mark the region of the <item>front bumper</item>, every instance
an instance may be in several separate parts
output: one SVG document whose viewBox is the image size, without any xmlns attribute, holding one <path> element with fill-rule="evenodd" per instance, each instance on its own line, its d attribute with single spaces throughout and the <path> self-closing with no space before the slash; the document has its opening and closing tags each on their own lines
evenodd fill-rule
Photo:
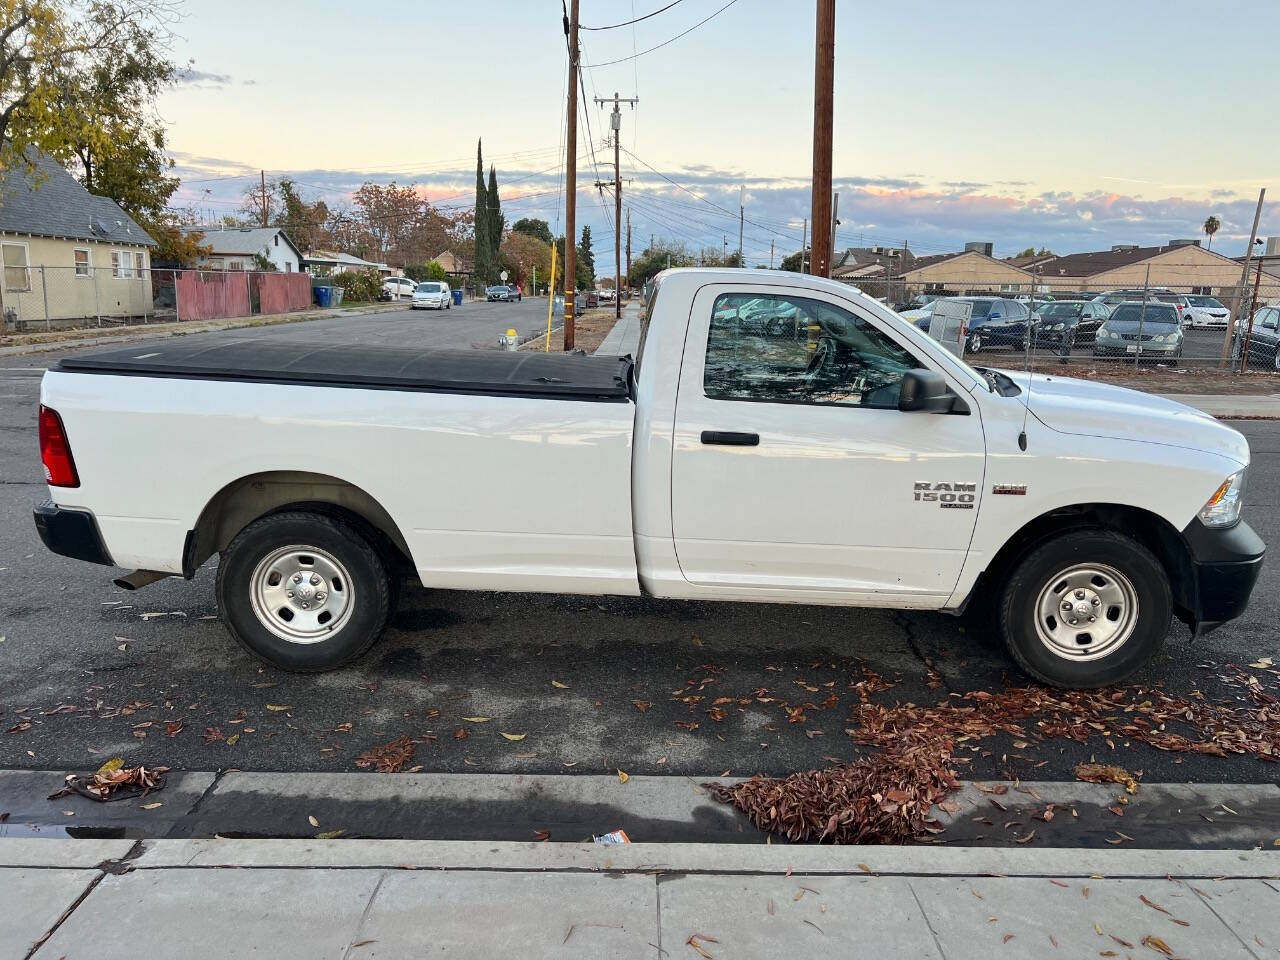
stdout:
<svg viewBox="0 0 1280 960">
<path fill-rule="evenodd" d="M 114 565 L 103 541 L 92 512 L 63 508 L 52 502 L 46 502 L 37 506 L 33 511 L 35 524 L 42 541 L 49 550 L 60 555 L 102 565 Z"/>
<path fill-rule="evenodd" d="M 1243 520 L 1226 529 L 1208 528 L 1197 518 L 1182 532 L 1191 558 L 1191 582 L 1188 590 L 1182 599 L 1193 631 L 1197 636 L 1206 633 L 1239 616 L 1244 612 L 1260 572 L 1266 548 L 1260 537 Z"/>
</svg>

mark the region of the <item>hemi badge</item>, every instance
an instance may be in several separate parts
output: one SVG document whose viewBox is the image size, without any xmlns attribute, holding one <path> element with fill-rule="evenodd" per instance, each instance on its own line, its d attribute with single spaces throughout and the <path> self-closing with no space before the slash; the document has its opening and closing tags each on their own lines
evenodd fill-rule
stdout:
<svg viewBox="0 0 1280 960">
<path fill-rule="evenodd" d="M 999 495 L 1026 496 L 1027 491 L 1027 486 L 1024 484 L 994 484 L 992 488 L 992 494 Z"/>
</svg>

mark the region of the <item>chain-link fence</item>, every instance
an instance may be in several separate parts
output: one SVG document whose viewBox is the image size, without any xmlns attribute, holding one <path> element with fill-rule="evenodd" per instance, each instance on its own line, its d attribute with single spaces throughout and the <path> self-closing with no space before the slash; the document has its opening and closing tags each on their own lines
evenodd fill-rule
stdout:
<svg viewBox="0 0 1280 960">
<path fill-rule="evenodd" d="M 1249 283 L 1205 286 L 1141 284 L 1132 286 L 1061 282 L 971 287 L 960 285 L 913 285 L 900 280 L 859 278 L 850 282 L 866 294 L 881 300 L 926 332 L 945 342 L 968 360 L 990 366 L 1036 367 L 1132 364 L 1173 368 L 1211 368 L 1280 371 L 1280 278 L 1250 268 Z M 960 323 L 935 323 L 933 314 L 939 302 L 952 304 L 939 315 L 968 314 Z"/>
<path fill-rule="evenodd" d="M 33 332 L 106 326 L 204 320 L 306 310 L 313 302 L 310 279 L 307 274 L 239 271 L 209 271 L 178 269 L 142 269 L 121 259 L 110 266 L 79 265 L 74 267 L 10 266 L 4 267 L 0 332 Z"/>
</svg>

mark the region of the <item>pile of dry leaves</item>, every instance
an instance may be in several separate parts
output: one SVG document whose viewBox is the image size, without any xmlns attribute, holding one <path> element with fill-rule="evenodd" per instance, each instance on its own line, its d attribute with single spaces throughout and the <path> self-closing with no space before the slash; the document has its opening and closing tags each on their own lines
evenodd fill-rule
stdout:
<svg viewBox="0 0 1280 960">
<path fill-rule="evenodd" d="M 943 829 L 930 814 L 959 784 L 949 765 L 948 745 L 936 743 L 914 746 L 900 752 L 878 754 L 844 766 L 795 774 L 782 779 L 756 778 L 734 785 L 710 785 L 715 798 L 738 807 L 760 828 L 782 835 L 791 841 L 812 840 L 847 844 L 902 843 Z"/>
<path fill-rule="evenodd" d="M 1232 671 L 1219 678 L 1239 693 L 1227 702 L 1210 702 L 1198 689 L 1182 697 L 1142 687 L 1066 692 L 1033 686 L 958 694 L 931 707 L 907 703 L 885 706 L 864 697 L 852 709 L 853 726 L 845 731 L 857 742 L 877 751 L 852 764 L 776 778 L 757 777 L 734 786 L 710 788 L 716 797 L 741 809 L 756 825 L 792 840 L 829 840 L 840 843 L 899 843 L 941 832 L 931 813 L 958 785 L 952 765 L 965 759 L 953 756 L 960 749 L 978 750 L 978 742 L 1001 734 L 1012 738 L 1015 750 L 1056 737 L 1082 743 L 1096 738 L 1113 748 L 1117 742 L 1139 742 L 1160 750 L 1210 755 L 1247 754 L 1264 761 L 1280 762 L 1280 701 L 1245 671 Z M 1117 768 L 1096 765 L 1081 778 L 1122 783 L 1132 793 L 1137 783 Z"/>
<path fill-rule="evenodd" d="M 69 774 L 62 789 L 49 796 L 50 800 L 73 793 L 101 802 L 107 802 L 145 796 L 164 787 L 168 767 L 124 767 L 119 758 L 114 758 L 88 778 Z"/>
</svg>

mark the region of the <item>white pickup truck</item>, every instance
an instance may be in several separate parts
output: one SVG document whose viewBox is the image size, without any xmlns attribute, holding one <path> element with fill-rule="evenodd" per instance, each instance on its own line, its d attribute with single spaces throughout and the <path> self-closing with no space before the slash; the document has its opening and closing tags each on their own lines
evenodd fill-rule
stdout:
<svg viewBox="0 0 1280 960">
<path fill-rule="evenodd" d="M 991 611 L 1013 657 L 1028 674 L 1051 684 L 1086 687 L 1119 681 L 1148 661 L 1165 640 L 1173 614 L 1200 633 L 1242 613 L 1261 567 L 1264 544 L 1239 518 L 1250 451 L 1241 434 L 1186 406 L 1133 391 L 1081 380 L 973 369 L 879 303 L 840 283 L 779 272 L 677 269 L 659 275 L 645 309 L 637 359 L 494 352 L 412 352 L 371 346 L 233 342 L 183 338 L 64 360 L 43 377 L 39 437 L 52 499 L 34 512 L 43 541 L 56 553 L 136 570 L 116 583 L 133 588 L 171 574 L 186 577 L 218 553 L 217 602 L 226 627 L 249 652 L 284 669 L 319 672 L 360 656 L 381 633 L 407 568 L 427 587 L 884 607 L 957 613 L 974 604 Z"/>
</svg>

